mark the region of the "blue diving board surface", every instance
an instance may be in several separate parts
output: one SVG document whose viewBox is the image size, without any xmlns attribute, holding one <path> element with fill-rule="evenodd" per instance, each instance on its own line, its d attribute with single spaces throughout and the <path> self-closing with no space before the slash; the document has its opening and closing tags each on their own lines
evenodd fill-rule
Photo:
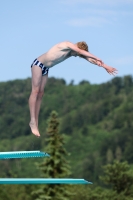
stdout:
<svg viewBox="0 0 133 200">
<path fill-rule="evenodd" d="M 64 178 L 0 178 L 0 184 L 92 184 L 92 183 L 87 181 L 84 179 L 80 179 Z"/>
<path fill-rule="evenodd" d="M 38 151 L 13 151 L 11 152 L 0 152 L 0 159 L 11 159 L 22 158 L 26 158 L 41 157 L 50 157 L 50 155 L 44 152 Z"/>
</svg>

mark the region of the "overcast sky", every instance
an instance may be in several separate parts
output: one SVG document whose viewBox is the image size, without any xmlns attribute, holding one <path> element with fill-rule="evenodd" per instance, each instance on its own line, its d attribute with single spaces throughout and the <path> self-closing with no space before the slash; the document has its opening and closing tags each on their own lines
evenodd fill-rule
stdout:
<svg viewBox="0 0 133 200">
<path fill-rule="evenodd" d="M 1 57 L 0 66 L 0 82 L 17 79 L 24 79 L 31 76 L 31 71 L 30 66 L 34 59 L 51 48 L 55 44 L 62 41 L 69 41 L 75 43 L 79 41 L 86 41 L 89 47 L 90 52 L 103 60 L 107 64 L 118 69 L 119 73 L 118 76 L 133 75 L 133 0 L 116 0 L 114 1 L 108 0 L 31 0 L 1 0 L 0 4 L 1 8 L 0 17 L 0 24 L 1 28 L 0 35 L 0 53 Z M 93 84 L 106 82 L 112 78 L 104 69 L 90 63 L 80 58 L 71 58 L 55 66 L 49 70 L 49 77 L 64 78 L 68 84 L 72 79 L 76 84 L 83 80 L 87 80 Z"/>
</svg>

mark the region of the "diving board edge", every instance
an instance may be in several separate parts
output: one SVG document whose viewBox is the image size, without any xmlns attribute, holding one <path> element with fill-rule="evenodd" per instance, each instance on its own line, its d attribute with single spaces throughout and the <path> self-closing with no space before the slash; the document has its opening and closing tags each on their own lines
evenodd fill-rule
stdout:
<svg viewBox="0 0 133 200">
<path fill-rule="evenodd" d="M 83 179 L 79 179 L 63 178 L 46 178 L 48 179 L 42 178 L 0 178 L 0 184 L 92 184 L 92 182 L 88 182 L 87 180 Z"/>
<path fill-rule="evenodd" d="M 22 158 L 26 158 L 41 157 L 49 157 L 51 156 L 47 153 L 40 151 L 12 151 L 10 152 L 0 152 L 0 159 L 9 159 Z"/>
</svg>

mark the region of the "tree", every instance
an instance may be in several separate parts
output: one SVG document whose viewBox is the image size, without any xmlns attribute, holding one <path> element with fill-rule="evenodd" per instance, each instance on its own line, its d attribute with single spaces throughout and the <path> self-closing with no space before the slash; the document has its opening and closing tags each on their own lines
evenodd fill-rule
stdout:
<svg viewBox="0 0 133 200">
<path fill-rule="evenodd" d="M 43 160 L 45 161 L 38 165 L 39 169 L 43 172 L 43 176 L 46 178 L 65 178 L 69 176 L 70 174 L 70 168 L 65 158 L 68 154 L 65 149 L 64 146 L 64 139 L 63 135 L 60 135 L 59 132 L 59 122 L 57 113 L 54 111 L 52 111 L 50 116 L 48 120 L 48 125 L 47 132 L 48 136 L 46 140 L 47 144 L 47 146 L 44 150 L 50 154 L 50 157 Z M 51 185 L 47 185 L 40 187 L 40 189 L 34 192 L 33 191 L 33 196 L 34 196 L 36 200 L 52 200 L 50 199 L 59 200 L 68 200 L 69 194 L 70 196 L 69 188 L 67 185 L 53 184 Z"/>
<path fill-rule="evenodd" d="M 107 163 L 111 163 L 112 162 L 114 158 L 112 150 L 109 148 L 107 151 L 106 155 Z"/>
<path fill-rule="evenodd" d="M 104 170 L 105 176 L 101 177 L 101 181 L 102 179 L 107 185 L 111 185 L 113 190 L 114 191 L 118 194 L 123 194 L 125 196 L 132 196 L 133 194 L 132 190 L 133 180 L 133 175 L 132 171 L 129 170 L 129 166 L 127 162 L 123 162 L 121 163 L 118 161 L 114 161 L 114 163 L 112 165 L 110 164 L 104 166 Z"/>
<path fill-rule="evenodd" d="M 121 146 L 117 146 L 115 153 L 116 159 L 116 160 L 121 161 L 122 155 L 122 151 L 120 147 Z"/>
<path fill-rule="evenodd" d="M 8 193 L 5 188 L 5 185 L 4 188 L 1 184 L 0 189 L 0 199 L 3 200 L 1 199 L 6 200 L 10 200 L 10 197 Z"/>
</svg>

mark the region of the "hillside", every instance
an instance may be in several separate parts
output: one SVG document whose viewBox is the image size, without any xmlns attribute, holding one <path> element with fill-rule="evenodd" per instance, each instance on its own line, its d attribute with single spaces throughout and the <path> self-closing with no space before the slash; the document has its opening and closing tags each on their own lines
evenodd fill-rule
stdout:
<svg viewBox="0 0 133 200">
<path fill-rule="evenodd" d="M 58 113 L 60 120 L 60 133 L 66 135 L 66 148 L 70 155 L 69 159 L 72 167 L 72 177 L 83 177 L 92 181 L 96 181 L 101 172 L 101 166 L 107 163 L 111 163 L 115 159 L 123 161 L 127 160 L 131 165 L 133 162 L 133 153 L 132 149 L 133 139 L 133 91 L 133 80 L 131 76 L 126 76 L 124 77 L 117 77 L 106 83 L 97 85 L 93 85 L 86 81 L 82 81 L 77 85 L 70 84 L 66 85 L 65 80 L 61 79 L 49 78 L 42 104 L 40 115 L 39 124 L 41 138 L 39 139 L 32 135 L 28 125 L 29 121 L 29 115 L 28 100 L 31 88 L 31 79 L 9 81 L 7 82 L 0 82 L 0 144 L 0 151 L 25 150 L 45 150 L 45 140 L 47 124 L 47 120 L 52 110 L 54 110 Z M 0 176 L 11 176 L 10 171 L 20 177 L 36 177 L 40 176 L 33 162 L 39 162 L 41 159 L 24 159 L 22 160 L 0 161 L 1 169 Z"/>
</svg>

